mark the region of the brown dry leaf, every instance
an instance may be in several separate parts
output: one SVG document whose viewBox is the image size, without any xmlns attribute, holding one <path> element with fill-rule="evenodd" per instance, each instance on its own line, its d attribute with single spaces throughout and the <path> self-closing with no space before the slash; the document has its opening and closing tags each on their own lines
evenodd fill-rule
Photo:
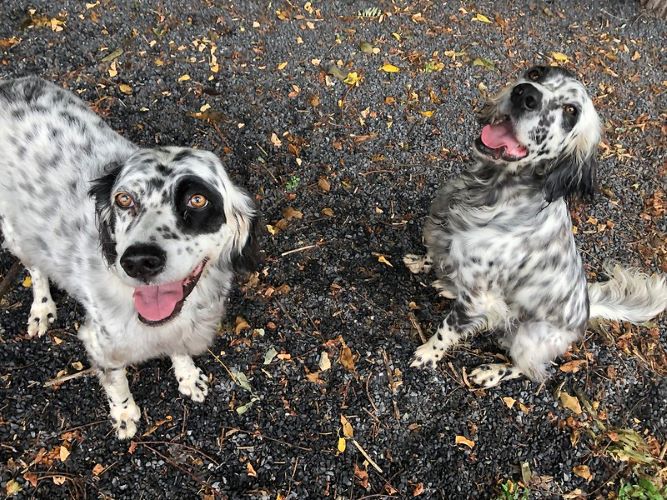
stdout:
<svg viewBox="0 0 667 500">
<path fill-rule="evenodd" d="M 5 49 L 10 48 L 20 43 L 21 39 L 14 36 L 11 36 L 13 37 L 2 39 L 0 39 L 0 48 Z"/>
<path fill-rule="evenodd" d="M 582 413 L 581 406 L 579 400 L 575 397 L 568 394 L 567 392 L 561 391 L 559 397 L 562 406 L 570 410 L 578 415 Z"/>
<path fill-rule="evenodd" d="M 368 473 L 365 469 L 359 468 L 355 462 L 354 467 L 354 475 L 358 485 L 362 488 L 367 489 L 369 485 L 369 480 Z"/>
<path fill-rule="evenodd" d="M 331 184 L 329 180 L 325 177 L 319 177 L 318 182 L 318 186 L 321 190 L 325 192 L 329 192 L 331 188 Z"/>
<path fill-rule="evenodd" d="M 455 443 L 458 444 L 462 444 L 470 448 L 471 449 L 475 446 L 475 442 L 461 435 L 457 435 L 455 438 Z"/>
<path fill-rule="evenodd" d="M 128 453 L 131 455 L 135 453 L 137 446 L 137 442 L 133 441 L 131 441 L 128 449 Z"/>
<path fill-rule="evenodd" d="M 343 431 L 343 434 L 345 438 L 353 438 L 353 430 L 352 426 L 348 420 L 344 415 L 340 415 L 340 419 Z"/>
<path fill-rule="evenodd" d="M 313 107 L 315 107 L 319 106 L 320 102 L 320 100 L 319 96 L 315 95 L 312 95 L 309 100 L 309 104 Z"/>
<path fill-rule="evenodd" d="M 516 402 L 516 401 L 514 398 L 510 397 L 502 397 L 502 399 L 505 404 L 508 408 L 512 409 L 512 408 Z"/>
<path fill-rule="evenodd" d="M 98 476 L 104 472 L 105 468 L 104 466 L 98 463 L 99 464 L 96 464 L 92 470 L 92 474 L 95 476 Z"/>
<path fill-rule="evenodd" d="M 414 486 L 412 494 L 413 497 L 419 496 L 423 494 L 425 490 L 424 484 L 420 482 Z"/>
<path fill-rule="evenodd" d="M 334 211 L 330 208 L 328 207 L 326 207 L 322 209 L 321 213 L 326 216 L 328 217 L 332 217 L 335 215 Z"/>
<path fill-rule="evenodd" d="M 341 351 L 339 358 L 339 361 L 343 367 L 347 370 L 351 372 L 355 372 L 355 361 L 354 357 L 350 348 L 346 346 L 344 346 Z"/>
<path fill-rule="evenodd" d="M 313 383 L 315 383 L 320 384 L 325 383 L 319 378 L 320 372 L 310 372 L 312 373 L 307 373 L 306 376 L 307 380 Z"/>
<path fill-rule="evenodd" d="M 291 360 L 291 355 L 288 353 L 278 353 L 276 357 L 281 360 L 285 361 L 287 360 Z"/>
<path fill-rule="evenodd" d="M 331 362 L 329 358 L 328 353 L 324 350 L 321 354 L 319 362 L 319 367 L 321 371 L 326 371 L 330 369 L 331 367 Z"/>
<path fill-rule="evenodd" d="M 249 329 L 250 327 L 249 323 L 241 316 L 237 316 L 235 320 L 235 327 L 234 329 L 236 334 L 240 334 L 241 331 Z"/>
<path fill-rule="evenodd" d="M 294 219 L 299 219 L 299 220 L 303 218 L 303 212 L 300 211 L 292 207 L 288 207 L 284 209 L 283 209 L 282 213 L 284 218 L 289 221 L 289 220 Z"/>
<path fill-rule="evenodd" d="M 70 454 L 70 453 L 69 449 L 65 446 L 60 446 L 59 455 L 60 459 L 62 462 L 66 461 Z"/>
<path fill-rule="evenodd" d="M 246 465 L 247 475 L 250 477 L 257 477 L 257 474 L 254 468 L 250 462 L 247 462 Z"/>
<path fill-rule="evenodd" d="M 52 479 L 55 485 L 61 485 L 65 483 L 66 479 L 66 477 L 58 475 L 54 475 L 56 476 L 52 476 Z"/>
<path fill-rule="evenodd" d="M 572 471 L 575 475 L 584 479 L 588 481 L 590 481 L 593 477 L 588 466 L 584 465 L 580 465 L 573 467 Z"/>
<path fill-rule="evenodd" d="M 279 138 L 276 133 L 272 133 L 270 138 L 271 142 L 274 146 L 278 148 L 282 146 L 282 142 Z"/>
<path fill-rule="evenodd" d="M 23 477 L 26 481 L 30 483 L 33 488 L 36 488 L 38 483 L 38 475 L 32 472 L 26 472 L 23 476 Z"/>
<path fill-rule="evenodd" d="M 582 369 L 587 364 L 587 360 L 573 360 L 563 364 L 559 367 L 560 371 L 567 373 L 575 373 Z"/>
</svg>

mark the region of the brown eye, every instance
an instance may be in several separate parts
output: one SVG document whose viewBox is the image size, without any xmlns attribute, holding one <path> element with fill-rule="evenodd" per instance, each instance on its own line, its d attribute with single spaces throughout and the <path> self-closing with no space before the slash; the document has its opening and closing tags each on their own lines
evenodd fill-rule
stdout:
<svg viewBox="0 0 667 500">
<path fill-rule="evenodd" d="M 578 110 L 575 106 L 568 104 L 564 106 L 563 109 L 565 113 L 572 116 L 576 116 L 578 112 Z"/>
<path fill-rule="evenodd" d="M 208 205 L 208 201 L 206 197 L 200 194 L 194 194 L 188 199 L 187 206 L 191 208 L 200 209 L 205 207 Z"/>
<path fill-rule="evenodd" d="M 528 72 L 527 75 L 526 75 L 529 80 L 533 81 L 537 81 L 540 77 L 540 73 L 537 69 L 533 69 Z"/>
<path fill-rule="evenodd" d="M 123 209 L 127 209 L 134 206 L 134 201 L 131 195 L 125 192 L 120 192 L 115 195 L 115 202 L 117 206 Z"/>
</svg>

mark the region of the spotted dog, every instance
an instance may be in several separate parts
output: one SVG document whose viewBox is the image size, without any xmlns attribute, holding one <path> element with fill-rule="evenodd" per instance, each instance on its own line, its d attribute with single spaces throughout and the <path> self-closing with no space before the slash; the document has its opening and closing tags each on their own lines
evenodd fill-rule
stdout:
<svg viewBox="0 0 667 500">
<path fill-rule="evenodd" d="M 513 365 L 491 364 L 475 368 L 468 379 L 485 388 L 522 375 L 537 381 L 544 379 L 551 360 L 567 351 L 569 345 L 583 334 L 590 316 L 643 323 L 667 307 L 667 287 L 663 276 L 650 277 L 615 266 L 607 268 L 610 281 L 587 285 L 581 259 L 575 244 L 566 199 L 575 196 L 589 197 L 593 194 L 596 167 L 595 156 L 601 129 L 599 118 L 583 85 L 569 72 L 560 68 L 539 66 L 531 68 L 487 105 L 482 114 L 483 129 L 473 148 L 473 162 L 465 172 L 438 192 L 427 217 L 423 233 L 427 255 L 405 255 L 404 262 L 413 273 L 435 271 L 435 286 L 444 297 L 455 299 L 451 310 L 433 336 L 416 351 L 412 367 L 435 365 L 450 349 L 469 335 L 481 331 L 500 331 L 500 342 L 509 352 Z"/>
<path fill-rule="evenodd" d="M 190 357 L 202 353 L 211 344 L 236 272 L 251 268 L 258 254 L 254 235 L 255 211 L 253 200 L 231 181 L 219 159 L 211 152 L 179 147 L 140 148 L 117 134 L 73 94 L 38 78 L 30 77 L 0 82 L 0 215 L 5 246 L 24 263 L 32 276 L 33 300 L 27 329 L 29 336 L 43 335 L 56 317 L 56 308 L 49 291 L 49 278 L 84 306 L 87 317 L 78 332 L 109 400 L 111 420 L 119 439 L 133 437 L 141 414 L 129 389 L 124 367 L 155 357 L 170 356 L 181 393 L 200 403 L 208 393 L 207 378 Z"/>
</svg>

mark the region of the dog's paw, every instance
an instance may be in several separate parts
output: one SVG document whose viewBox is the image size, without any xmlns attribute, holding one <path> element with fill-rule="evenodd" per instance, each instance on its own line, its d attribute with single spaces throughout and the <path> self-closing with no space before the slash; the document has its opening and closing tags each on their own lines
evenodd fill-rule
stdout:
<svg viewBox="0 0 667 500">
<path fill-rule="evenodd" d="M 208 393 L 208 378 L 199 367 L 194 366 L 193 369 L 189 370 L 185 373 L 180 373 L 178 377 L 179 387 L 179 392 L 184 395 L 189 397 L 196 402 L 203 402 Z"/>
<path fill-rule="evenodd" d="M 49 327 L 56 319 L 56 303 L 49 297 L 45 297 L 39 302 L 33 302 L 30 312 L 27 331 L 29 337 L 39 336 L 40 337 L 45 334 Z"/>
<path fill-rule="evenodd" d="M 489 389 L 498 385 L 503 381 L 521 377 L 522 372 L 517 368 L 515 366 L 497 363 L 491 364 L 484 364 L 472 370 L 467 379 L 473 384 L 481 388 Z"/>
<path fill-rule="evenodd" d="M 140 419 L 141 413 L 139 408 L 131 397 L 125 404 L 111 404 L 110 409 L 110 418 L 118 439 L 124 440 L 132 438 L 135 434 L 137 430 L 137 424 Z"/>
<path fill-rule="evenodd" d="M 430 271 L 432 264 L 431 259 L 426 255 L 406 254 L 403 258 L 403 262 L 410 272 L 414 274 L 425 273 Z"/>
<path fill-rule="evenodd" d="M 437 363 L 444 356 L 444 351 L 437 348 L 434 343 L 430 340 L 416 349 L 413 360 L 410 366 L 414 368 L 435 368 Z"/>
</svg>

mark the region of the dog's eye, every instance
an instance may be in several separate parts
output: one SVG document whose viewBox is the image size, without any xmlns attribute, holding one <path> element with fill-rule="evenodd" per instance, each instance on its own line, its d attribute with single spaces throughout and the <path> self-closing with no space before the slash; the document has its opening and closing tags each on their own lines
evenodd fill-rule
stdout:
<svg viewBox="0 0 667 500">
<path fill-rule="evenodd" d="M 191 208 L 200 209 L 205 207 L 208 205 L 208 201 L 206 197 L 200 194 L 194 194 L 188 199 L 187 206 Z"/>
<path fill-rule="evenodd" d="M 576 116 L 578 112 L 578 110 L 575 106 L 570 104 L 563 105 L 563 109 L 565 113 L 572 116 Z"/>
<path fill-rule="evenodd" d="M 527 75 L 526 75 L 529 80 L 533 81 L 537 81 L 540 77 L 540 71 L 537 69 L 533 69 L 528 72 Z"/>
<path fill-rule="evenodd" d="M 125 192 L 120 192 L 115 195 L 115 202 L 117 206 L 123 209 L 127 209 L 134 206 L 134 201 L 131 195 Z"/>
</svg>

